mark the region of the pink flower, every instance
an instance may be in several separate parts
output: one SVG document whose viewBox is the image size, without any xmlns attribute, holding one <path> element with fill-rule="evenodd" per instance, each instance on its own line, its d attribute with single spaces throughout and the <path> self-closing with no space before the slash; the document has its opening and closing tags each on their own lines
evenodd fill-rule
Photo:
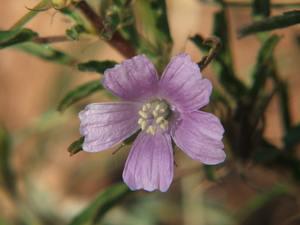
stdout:
<svg viewBox="0 0 300 225">
<path fill-rule="evenodd" d="M 133 190 L 143 189 L 148 191 L 159 190 L 164 192 L 168 190 L 173 178 L 173 167 L 174 163 L 171 137 L 177 146 L 193 159 L 211 165 L 223 162 L 226 156 L 223 150 L 224 146 L 222 142 L 224 130 L 218 118 L 211 114 L 198 110 L 208 104 L 212 89 L 211 81 L 202 78 L 198 67 L 187 54 L 181 54 L 172 58 L 161 77 L 159 77 L 152 63 L 143 55 L 139 55 L 127 60 L 111 69 L 105 71 L 103 84 L 110 92 L 124 100 L 118 103 L 97 103 L 88 105 L 79 115 L 81 122 L 80 129 L 81 135 L 85 137 L 83 145 L 83 149 L 88 152 L 96 152 L 104 150 L 120 143 L 135 133 L 140 130 L 127 159 L 123 174 L 123 181 Z"/>
</svg>

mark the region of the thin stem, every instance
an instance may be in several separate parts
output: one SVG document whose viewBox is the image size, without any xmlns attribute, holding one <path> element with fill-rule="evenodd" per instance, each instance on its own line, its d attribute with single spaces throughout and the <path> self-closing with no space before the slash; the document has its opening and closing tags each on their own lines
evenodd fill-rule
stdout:
<svg viewBox="0 0 300 225">
<path fill-rule="evenodd" d="M 60 36 L 52 36 L 42 37 L 38 37 L 34 39 L 33 38 L 33 42 L 40 44 L 45 44 L 56 43 L 70 41 L 70 39 L 66 36 L 62 35 Z"/>
<path fill-rule="evenodd" d="M 12 26 L 11 29 L 17 29 L 21 28 L 25 25 L 35 16 L 42 11 L 44 11 L 47 6 L 49 6 L 49 0 L 43 0 L 41 1 L 31 9 L 28 10 L 31 10 L 27 13 Z"/>
<path fill-rule="evenodd" d="M 123 55 L 124 57 L 129 58 L 133 57 L 136 53 L 134 49 L 130 43 L 122 37 L 120 33 L 119 32 L 115 32 L 113 36 L 110 40 L 107 40 L 108 45 L 109 44 Z M 86 1 L 82 0 L 76 5 L 80 10 L 86 17 L 95 28 L 99 34 L 100 34 L 103 28 L 103 23 L 102 18 L 98 15 L 96 13 L 88 4 Z"/>
</svg>

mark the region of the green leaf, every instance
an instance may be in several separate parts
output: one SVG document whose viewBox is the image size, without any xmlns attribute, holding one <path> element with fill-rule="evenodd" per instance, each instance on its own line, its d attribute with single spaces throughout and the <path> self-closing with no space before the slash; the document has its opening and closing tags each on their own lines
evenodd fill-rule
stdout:
<svg viewBox="0 0 300 225">
<path fill-rule="evenodd" d="M 15 37 L 21 30 L 22 29 L 15 29 L 11 30 L 3 30 L 1 31 L 0 29 L 0 43 L 3 42 L 5 42 Z"/>
<path fill-rule="evenodd" d="M 79 64 L 78 63 L 78 68 L 80 71 L 87 72 L 96 72 L 102 74 L 103 74 L 105 70 L 114 67 L 117 63 L 114 61 L 107 60 L 103 61 L 98 61 L 92 60 L 87 62 Z"/>
<path fill-rule="evenodd" d="M 259 16 L 268 17 L 270 14 L 270 0 L 253 0 L 252 5 L 253 15 L 255 16 Z"/>
<path fill-rule="evenodd" d="M 94 80 L 96 81 L 91 81 L 75 88 L 75 89 L 70 91 L 60 102 L 58 108 L 59 111 L 62 111 L 69 107 L 69 106 L 82 99 L 96 92 L 97 91 L 104 89 L 103 88 L 99 80 Z"/>
<path fill-rule="evenodd" d="M 291 127 L 291 116 L 289 104 L 290 104 L 290 100 L 288 92 L 288 86 L 287 82 L 283 81 L 279 81 L 278 86 L 279 84 L 279 97 L 281 113 L 283 125 L 285 129 L 285 131 L 288 131 Z"/>
<path fill-rule="evenodd" d="M 268 76 L 273 72 L 273 56 L 274 50 L 278 43 L 280 39 L 280 37 L 276 35 L 272 35 L 267 39 L 264 42 L 259 52 L 253 74 L 252 75 L 253 79 L 253 83 L 251 88 L 250 91 L 251 98 L 252 98 L 254 102 L 261 91 L 262 91 L 265 84 Z"/>
<path fill-rule="evenodd" d="M 242 37 L 255 33 L 260 32 L 270 31 L 271 30 L 283 28 L 294 25 L 300 23 L 300 10 L 295 10 L 293 11 L 289 11 L 281 15 L 270 17 L 254 23 L 243 28 L 239 30 L 239 36 Z"/>
<path fill-rule="evenodd" d="M 219 37 L 222 42 L 222 46 L 219 53 L 215 59 L 215 67 L 219 76 L 219 80 L 229 94 L 235 99 L 239 99 L 246 94 L 247 88 L 242 81 L 238 79 L 234 71 L 232 57 L 231 53 L 231 49 L 229 45 L 229 39 L 228 35 L 229 33 L 227 25 L 227 18 L 224 9 L 214 14 L 214 30 L 213 35 Z"/>
<path fill-rule="evenodd" d="M 13 196 L 17 195 L 16 194 L 15 177 L 11 163 L 11 139 L 10 135 L 7 130 L 2 127 L 0 127 L 0 183 L 7 191 L 7 192 Z"/>
<path fill-rule="evenodd" d="M 151 7 L 152 9 L 156 15 L 156 26 L 159 31 L 165 36 L 168 42 L 172 42 L 172 39 L 169 27 L 167 12 L 166 1 L 164 0 L 152 0 L 151 2 L 150 0 Z"/>
<path fill-rule="evenodd" d="M 39 35 L 35 32 L 29 29 L 25 28 L 24 28 L 20 30 L 18 30 L 0 31 L 0 49 L 1 49 L 15 45 L 30 41 Z"/>
<path fill-rule="evenodd" d="M 127 186 L 123 184 L 115 184 L 99 194 L 92 203 L 74 218 L 69 225 L 87 225 L 98 224 L 107 211 L 111 209 L 116 205 L 126 196 L 130 193 L 131 193 Z"/>
<path fill-rule="evenodd" d="M 81 34 L 86 32 L 86 28 L 85 30 L 84 26 L 80 25 L 77 24 L 66 30 L 66 35 L 73 40 L 79 40 L 80 33 Z"/>
<path fill-rule="evenodd" d="M 81 14 L 76 11 L 76 10 L 69 8 L 63 8 L 59 10 L 60 12 L 71 19 L 76 25 L 80 25 L 86 28 L 87 28 L 88 24 L 88 23 Z"/>
<path fill-rule="evenodd" d="M 45 60 L 65 65 L 74 65 L 77 61 L 72 57 L 61 51 L 55 49 L 47 45 L 38 44 L 34 43 L 24 43 L 17 46 L 16 47 L 16 48 L 33 55 Z"/>
<path fill-rule="evenodd" d="M 72 156 L 83 150 L 82 147 L 82 145 L 84 141 L 84 137 L 80 137 L 80 138 L 76 140 L 72 143 L 70 145 L 68 148 L 68 152 L 70 153 L 70 156 Z"/>
<path fill-rule="evenodd" d="M 293 147 L 300 143 L 300 124 L 297 125 L 292 127 L 287 131 L 287 132 L 284 138 L 285 147 L 288 149 Z"/>
</svg>

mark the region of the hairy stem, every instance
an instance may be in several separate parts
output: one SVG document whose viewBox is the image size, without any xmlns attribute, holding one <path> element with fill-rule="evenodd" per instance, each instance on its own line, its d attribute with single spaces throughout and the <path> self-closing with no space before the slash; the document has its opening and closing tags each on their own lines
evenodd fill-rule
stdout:
<svg viewBox="0 0 300 225">
<path fill-rule="evenodd" d="M 106 42 L 109 44 L 123 55 L 124 57 L 129 58 L 133 57 L 136 53 L 135 50 L 129 42 L 123 38 L 119 32 L 115 32 L 111 39 Z M 101 17 L 90 7 L 86 1 L 82 0 L 76 5 L 91 23 L 94 26 L 98 33 L 102 33 L 101 32 L 103 28 L 103 22 Z"/>
</svg>

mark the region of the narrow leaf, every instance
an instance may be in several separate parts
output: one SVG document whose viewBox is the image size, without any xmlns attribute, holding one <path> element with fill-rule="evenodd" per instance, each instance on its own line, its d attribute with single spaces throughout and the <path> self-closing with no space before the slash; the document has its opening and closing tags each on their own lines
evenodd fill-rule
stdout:
<svg viewBox="0 0 300 225">
<path fill-rule="evenodd" d="M 114 61 L 107 60 L 103 61 L 98 61 L 92 60 L 85 63 L 78 64 L 78 68 L 80 71 L 87 72 L 96 72 L 102 74 L 103 74 L 105 70 L 114 67 L 117 63 Z"/>
<path fill-rule="evenodd" d="M 170 32 L 167 13 L 166 1 L 164 0 L 152 0 L 151 2 L 151 6 L 153 10 L 156 14 L 157 19 L 156 20 L 156 26 L 158 30 L 166 36 L 167 40 L 167 41 L 172 42 L 172 38 Z"/>
<path fill-rule="evenodd" d="M 72 143 L 70 145 L 68 148 L 68 152 L 70 153 L 70 156 L 72 156 L 83 150 L 82 147 L 82 145 L 84 141 L 84 137 L 80 137 L 80 138 L 76 140 Z"/>
<path fill-rule="evenodd" d="M 34 38 L 38 36 L 38 34 L 30 29 L 24 28 L 20 30 L 18 30 L 0 31 L 0 49 L 1 49 L 15 45 L 30 41 Z"/>
<path fill-rule="evenodd" d="M 253 79 L 253 83 L 250 91 L 251 97 L 254 101 L 259 94 L 260 91 L 262 91 L 268 76 L 272 73 L 273 69 L 273 54 L 274 50 L 278 43 L 280 39 L 280 37 L 276 35 L 272 35 L 267 39 L 264 42 L 261 48 L 257 57 L 256 65 L 254 69 L 254 71 L 252 75 Z"/>
<path fill-rule="evenodd" d="M 255 16 L 259 16 L 268 17 L 270 14 L 270 0 L 253 0 L 252 5 L 253 15 Z"/>
<path fill-rule="evenodd" d="M 85 28 L 81 25 L 74 25 L 74 26 L 66 30 L 66 34 L 70 39 L 75 40 L 79 40 L 80 34 L 84 33 L 86 32 Z"/>
<path fill-rule="evenodd" d="M 240 99 L 246 93 L 247 89 L 243 82 L 239 80 L 234 71 L 232 59 L 231 50 L 229 43 L 229 33 L 227 25 L 227 18 L 224 9 L 214 14 L 214 18 L 214 33 L 213 31 L 214 36 L 219 37 L 222 42 L 222 46 L 219 53 L 216 57 L 215 63 L 216 67 L 219 77 L 221 83 L 231 96 L 236 99 Z"/>
<path fill-rule="evenodd" d="M 28 42 L 30 43 L 24 43 L 17 46 L 16 47 L 16 48 L 33 55 L 45 60 L 60 64 L 67 65 L 74 65 L 77 61 L 72 57 L 61 51 L 55 49 L 47 45 L 38 44 Z"/>
<path fill-rule="evenodd" d="M 95 80 L 97 81 L 91 81 L 80 86 L 75 88 L 75 89 L 70 91 L 60 102 L 58 108 L 59 111 L 62 111 L 69 107 L 69 106 L 82 99 L 104 88 L 101 85 L 99 80 Z"/>
<path fill-rule="evenodd" d="M 295 126 L 294 126 L 288 130 L 284 138 L 285 147 L 288 149 L 291 148 L 300 143 L 300 124 L 299 124 Z"/>
<path fill-rule="evenodd" d="M 130 193 L 130 191 L 126 185 L 122 184 L 115 184 L 99 194 L 92 203 L 74 218 L 69 225 L 79 225 L 94 224 L 98 224 L 107 211 L 108 211 L 121 201 L 122 199 Z"/>
<path fill-rule="evenodd" d="M 279 81 L 279 97 L 281 113 L 283 124 L 285 131 L 288 131 L 291 127 L 291 117 L 289 103 L 290 105 L 290 101 L 288 90 L 288 86 L 287 82 L 283 81 Z"/>
<path fill-rule="evenodd" d="M 294 25 L 300 23 L 300 10 L 296 10 L 292 11 L 289 11 L 281 15 L 270 17 L 246 26 L 239 30 L 239 37 L 243 37 L 254 33 L 261 32 L 269 31 L 271 30 L 283 28 Z"/>
<path fill-rule="evenodd" d="M 15 180 L 15 176 L 12 168 L 11 161 L 11 138 L 7 130 L 2 127 L 0 127 L 0 184 L 5 188 L 7 192 L 13 196 L 15 196 L 16 192 Z"/>
</svg>

